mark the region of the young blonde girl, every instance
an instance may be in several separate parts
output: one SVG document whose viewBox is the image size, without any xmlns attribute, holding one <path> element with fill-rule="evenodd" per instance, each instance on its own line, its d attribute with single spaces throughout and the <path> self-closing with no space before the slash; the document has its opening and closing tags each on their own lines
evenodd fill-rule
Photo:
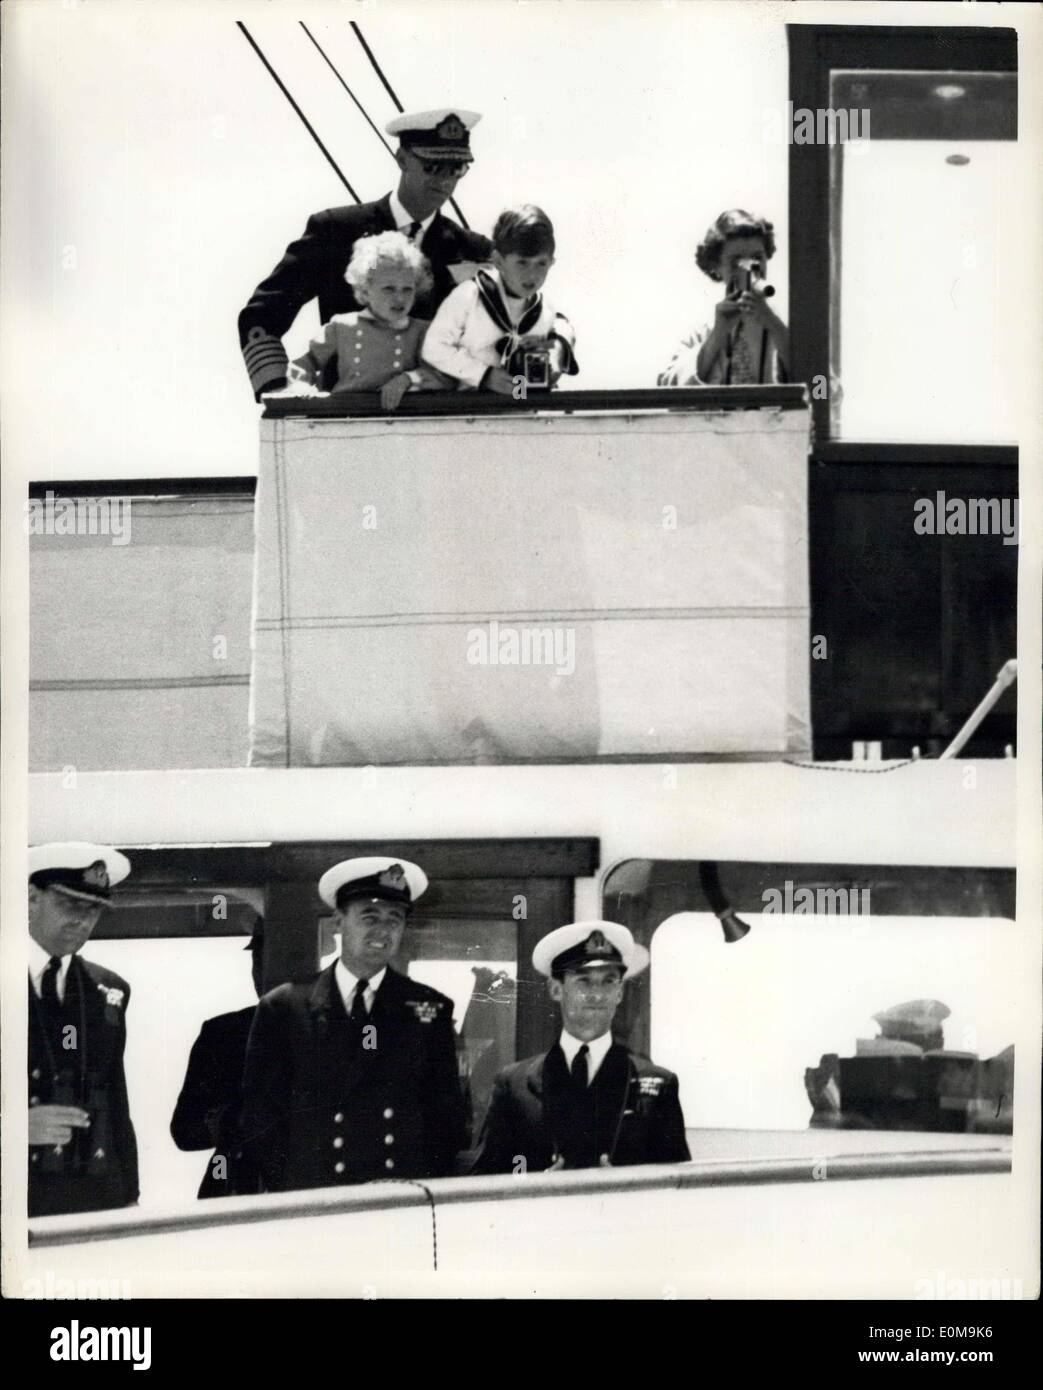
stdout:
<svg viewBox="0 0 1043 1390">
<path fill-rule="evenodd" d="M 307 352 L 290 365 L 288 391 L 297 394 L 314 394 L 330 388 L 335 392 L 379 392 L 385 410 L 395 410 L 408 391 L 445 388 L 445 379 L 420 362 L 420 346 L 428 326 L 426 321 L 409 317 L 415 298 L 431 286 L 431 271 L 425 256 L 403 233 L 390 231 L 358 240 L 344 276 L 363 309 L 332 317 L 312 341 Z"/>
</svg>

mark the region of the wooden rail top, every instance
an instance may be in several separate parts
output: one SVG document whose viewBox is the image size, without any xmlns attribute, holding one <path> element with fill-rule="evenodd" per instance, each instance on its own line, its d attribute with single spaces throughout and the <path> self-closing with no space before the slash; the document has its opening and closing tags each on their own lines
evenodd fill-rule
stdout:
<svg viewBox="0 0 1043 1390">
<path fill-rule="evenodd" d="M 378 393 L 339 392 L 317 397 L 263 396 L 263 418 L 371 418 L 462 417 L 541 414 L 662 412 L 683 413 L 760 409 L 797 410 L 807 407 L 807 388 L 803 384 L 724 386 L 532 392 L 524 401 L 486 391 L 444 392 L 417 392 L 406 395 L 395 412 L 384 411 Z"/>
</svg>

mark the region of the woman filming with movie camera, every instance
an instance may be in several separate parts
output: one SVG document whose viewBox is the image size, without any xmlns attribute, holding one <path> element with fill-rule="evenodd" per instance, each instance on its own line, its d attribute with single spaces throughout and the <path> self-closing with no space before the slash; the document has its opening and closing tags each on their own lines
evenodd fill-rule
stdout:
<svg viewBox="0 0 1043 1390">
<path fill-rule="evenodd" d="M 766 280 L 767 263 L 776 250 L 773 223 L 737 208 L 723 212 L 710 227 L 696 251 L 696 263 L 706 275 L 724 286 L 724 294 L 716 307 L 712 325 L 697 330 L 684 339 L 667 369 L 658 376 L 658 386 L 763 384 L 788 381 L 789 329 L 768 303 L 776 291 Z"/>
</svg>

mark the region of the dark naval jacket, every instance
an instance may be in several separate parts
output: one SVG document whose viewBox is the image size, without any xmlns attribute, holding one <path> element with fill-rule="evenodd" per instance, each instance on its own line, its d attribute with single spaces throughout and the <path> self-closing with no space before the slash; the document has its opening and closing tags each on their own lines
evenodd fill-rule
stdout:
<svg viewBox="0 0 1043 1390">
<path fill-rule="evenodd" d="M 242 1084 L 247 1042 L 256 1006 L 251 1006 L 206 1020 L 192 1048 L 183 1084 L 171 1122 L 171 1134 L 178 1148 L 186 1151 L 214 1148 L 198 1192 L 198 1198 L 251 1194 L 261 1191 L 259 1169 L 243 1152 L 240 1119 Z"/>
<path fill-rule="evenodd" d="M 308 983 L 282 985 L 261 998 L 249 1038 L 244 1079 L 243 1127 L 247 1153 L 259 1164 L 266 1190 L 280 1191 L 358 1183 L 374 1180 L 441 1176 L 451 1172 L 454 1156 L 467 1142 L 464 1106 L 460 1089 L 451 1000 L 434 989 L 387 968 L 364 1028 L 347 1016 L 331 965 Z"/>
<path fill-rule="evenodd" d="M 129 984 L 116 973 L 74 954 L 67 971 L 64 998 L 55 1017 L 29 984 L 28 1080 L 30 1105 L 58 1104 L 79 1106 L 90 1114 L 90 1128 L 73 1132 L 73 1139 L 62 1148 L 40 1145 L 29 1146 L 28 1207 L 30 1217 L 117 1208 L 135 1203 L 139 1195 L 137 1145 L 130 1117 L 124 1065 Z"/>
<path fill-rule="evenodd" d="M 304 305 L 317 297 L 320 321 L 361 308 L 344 276 L 355 244 L 362 237 L 396 229 L 388 195 L 375 202 L 328 209 L 310 216 L 302 236 L 291 244 L 271 274 L 257 286 L 238 318 L 240 345 L 255 396 L 283 385 L 289 361 L 281 341 Z M 412 312 L 415 318 L 429 319 L 458 282 L 450 267 L 468 265 L 468 270 L 459 273 L 466 279 L 472 265 L 489 261 L 492 245 L 486 237 L 462 228 L 438 212 L 424 235 L 420 247 L 430 263 L 434 282 L 432 288 L 417 299 Z"/>
<path fill-rule="evenodd" d="M 472 1172 L 478 1174 L 543 1171 L 559 1160 L 566 1169 L 600 1166 L 604 1154 L 612 1166 L 688 1161 L 690 1157 L 679 1099 L 677 1076 L 614 1042 L 589 1086 L 578 1089 L 570 1076 L 562 1049 L 557 1043 L 549 1052 L 523 1060 L 504 1069 L 496 1079 Z"/>
</svg>

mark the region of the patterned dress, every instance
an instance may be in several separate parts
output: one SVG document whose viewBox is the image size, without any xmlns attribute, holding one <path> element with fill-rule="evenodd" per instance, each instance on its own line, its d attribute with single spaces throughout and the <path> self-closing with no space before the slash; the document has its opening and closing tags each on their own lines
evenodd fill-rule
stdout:
<svg viewBox="0 0 1043 1390">
<path fill-rule="evenodd" d="M 419 319 L 410 319 L 401 327 L 394 327 L 375 318 L 366 309 L 334 316 L 311 341 L 307 352 L 291 364 L 288 380 L 306 382 L 321 389 L 362 392 L 376 391 L 402 372 L 417 371 L 421 379 L 416 385 L 430 389 L 446 385 L 442 378 L 420 363 L 420 345 L 429 324 Z"/>
<path fill-rule="evenodd" d="M 667 368 L 657 378 L 658 386 L 681 386 L 715 384 L 769 384 L 788 380 L 766 329 L 756 323 L 741 318 L 729 338 L 728 349 L 717 354 L 706 377 L 698 375 L 697 365 L 700 350 L 712 331 L 712 325 L 703 325 L 683 340 Z"/>
</svg>

